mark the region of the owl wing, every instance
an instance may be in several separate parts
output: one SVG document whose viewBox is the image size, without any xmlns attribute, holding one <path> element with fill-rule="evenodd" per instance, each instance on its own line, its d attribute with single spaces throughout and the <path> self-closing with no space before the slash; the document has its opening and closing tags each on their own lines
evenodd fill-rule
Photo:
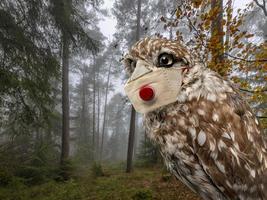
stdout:
<svg viewBox="0 0 267 200">
<path fill-rule="evenodd" d="M 208 105 L 204 115 L 199 115 L 199 121 L 201 129 L 199 132 L 195 142 L 195 150 L 197 158 L 204 171 L 210 179 L 211 183 L 215 185 L 219 190 L 231 199 L 241 196 L 256 198 L 259 194 L 265 200 L 267 196 L 264 192 L 264 186 L 267 186 L 264 182 L 266 175 L 267 162 L 266 147 L 260 130 L 259 123 L 246 103 L 237 92 L 226 93 L 227 97 L 223 102 L 204 102 Z M 199 105 L 205 105 L 201 101 Z"/>
</svg>

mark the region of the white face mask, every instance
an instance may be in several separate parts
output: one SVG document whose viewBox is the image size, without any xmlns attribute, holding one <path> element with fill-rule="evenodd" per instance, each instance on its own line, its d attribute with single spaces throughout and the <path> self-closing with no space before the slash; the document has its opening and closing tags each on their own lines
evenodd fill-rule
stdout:
<svg viewBox="0 0 267 200">
<path fill-rule="evenodd" d="M 147 113 L 174 102 L 176 101 L 181 88 L 183 75 L 183 68 L 158 68 L 151 70 L 144 65 L 140 66 L 136 66 L 136 68 L 132 75 L 125 85 L 125 93 L 126 93 L 137 112 L 143 113 Z"/>
</svg>

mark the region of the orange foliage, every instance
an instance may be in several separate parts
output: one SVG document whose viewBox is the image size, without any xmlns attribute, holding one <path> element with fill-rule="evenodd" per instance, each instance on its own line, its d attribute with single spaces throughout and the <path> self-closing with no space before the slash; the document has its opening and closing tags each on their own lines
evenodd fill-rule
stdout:
<svg viewBox="0 0 267 200">
<path fill-rule="evenodd" d="M 210 68 L 218 72 L 223 76 L 227 76 L 231 75 L 231 79 L 243 89 L 247 91 L 246 93 L 249 99 L 250 103 L 255 104 L 263 103 L 267 101 L 267 82 L 267 43 L 253 43 L 254 34 L 248 31 L 241 31 L 247 14 L 255 5 L 252 3 L 248 5 L 244 10 L 238 9 L 236 16 L 233 16 L 232 0 L 226 0 L 226 6 L 222 7 L 219 7 L 220 0 L 213 1 L 209 0 L 186 0 L 177 6 L 176 13 L 176 18 L 171 24 L 177 28 L 176 39 L 184 41 L 185 36 L 179 28 L 185 23 L 187 24 L 189 30 L 193 36 L 186 45 L 192 48 L 191 51 L 198 60 Z M 223 16 L 221 21 L 216 24 L 213 20 L 217 20 L 220 13 Z M 267 115 L 267 108 L 256 110 Z M 219 3 L 215 7 L 210 4 L 215 2 Z M 265 120 L 265 124 L 267 128 L 267 120 Z M 166 29 L 168 29 L 168 24 L 166 23 Z"/>
</svg>

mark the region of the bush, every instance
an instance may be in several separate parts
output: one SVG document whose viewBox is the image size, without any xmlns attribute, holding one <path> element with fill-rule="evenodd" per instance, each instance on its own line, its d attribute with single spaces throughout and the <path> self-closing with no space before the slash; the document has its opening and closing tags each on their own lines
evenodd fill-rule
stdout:
<svg viewBox="0 0 267 200">
<path fill-rule="evenodd" d="M 92 166 L 91 168 L 92 176 L 95 177 L 99 177 L 104 176 L 104 171 L 103 173 L 102 165 L 98 163 L 95 162 Z"/>
<path fill-rule="evenodd" d="M 151 200 L 152 198 L 152 192 L 149 190 L 144 190 L 146 189 L 142 190 L 141 190 L 135 193 L 132 198 L 134 200 Z"/>
<path fill-rule="evenodd" d="M 10 183 L 12 182 L 13 176 L 7 169 L 0 169 L 0 186 L 6 186 Z"/>
<path fill-rule="evenodd" d="M 70 179 L 73 175 L 74 170 L 74 166 L 72 162 L 69 160 L 65 161 L 64 162 L 64 163 L 60 165 L 60 166 L 57 172 L 56 171 L 57 176 L 56 176 L 55 180 L 60 181 L 66 181 Z"/>
<path fill-rule="evenodd" d="M 26 166 L 19 168 L 16 172 L 16 176 L 24 179 L 26 181 L 24 181 L 26 185 L 33 185 L 40 184 L 46 181 L 47 179 L 48 172 L 46 168 L 44 167 Z"/>
</svg>

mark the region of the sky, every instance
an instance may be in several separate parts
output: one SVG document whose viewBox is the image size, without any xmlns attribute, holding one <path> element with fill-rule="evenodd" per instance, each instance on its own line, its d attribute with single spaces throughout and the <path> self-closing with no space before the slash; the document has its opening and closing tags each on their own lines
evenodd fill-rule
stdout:
<svg viewBox="0 0 267 200">
<path fill-rule="evenodd" d="M 116 29 L 116 20 L 112 17 L 111 16 L 111 12 L 110 12 L 113 4 L 116 1 L 114 0 L 104 0 L 104 8 L 108 9 L 110 13 L 110 17 L 105 17 L 100 23 L 100 28 L 102 33 L 110 40 L 112 39 L 112 35 L 115 33 Z M 246 5 L 247 4 L 251 2 L 253 0 L 233 0 L 234 4 L 234 11 L 235 11 L 239 8 L 243 9 Z"/>
<path fill-rule="evenodd" d="M 116 21 L 114 17 L 113 18 L 111 14 L 111 10 L 113 3 L 116 1 L 114 0 L 104 0 L 104 8 L 108 9 L 110 15 L 109 17 L 105 17 L 104 20 L 100 22 L 100 28 L 102 33 L 110 40 L 112 39 L 112 36 L 115 32 Z"/>
</svg>

